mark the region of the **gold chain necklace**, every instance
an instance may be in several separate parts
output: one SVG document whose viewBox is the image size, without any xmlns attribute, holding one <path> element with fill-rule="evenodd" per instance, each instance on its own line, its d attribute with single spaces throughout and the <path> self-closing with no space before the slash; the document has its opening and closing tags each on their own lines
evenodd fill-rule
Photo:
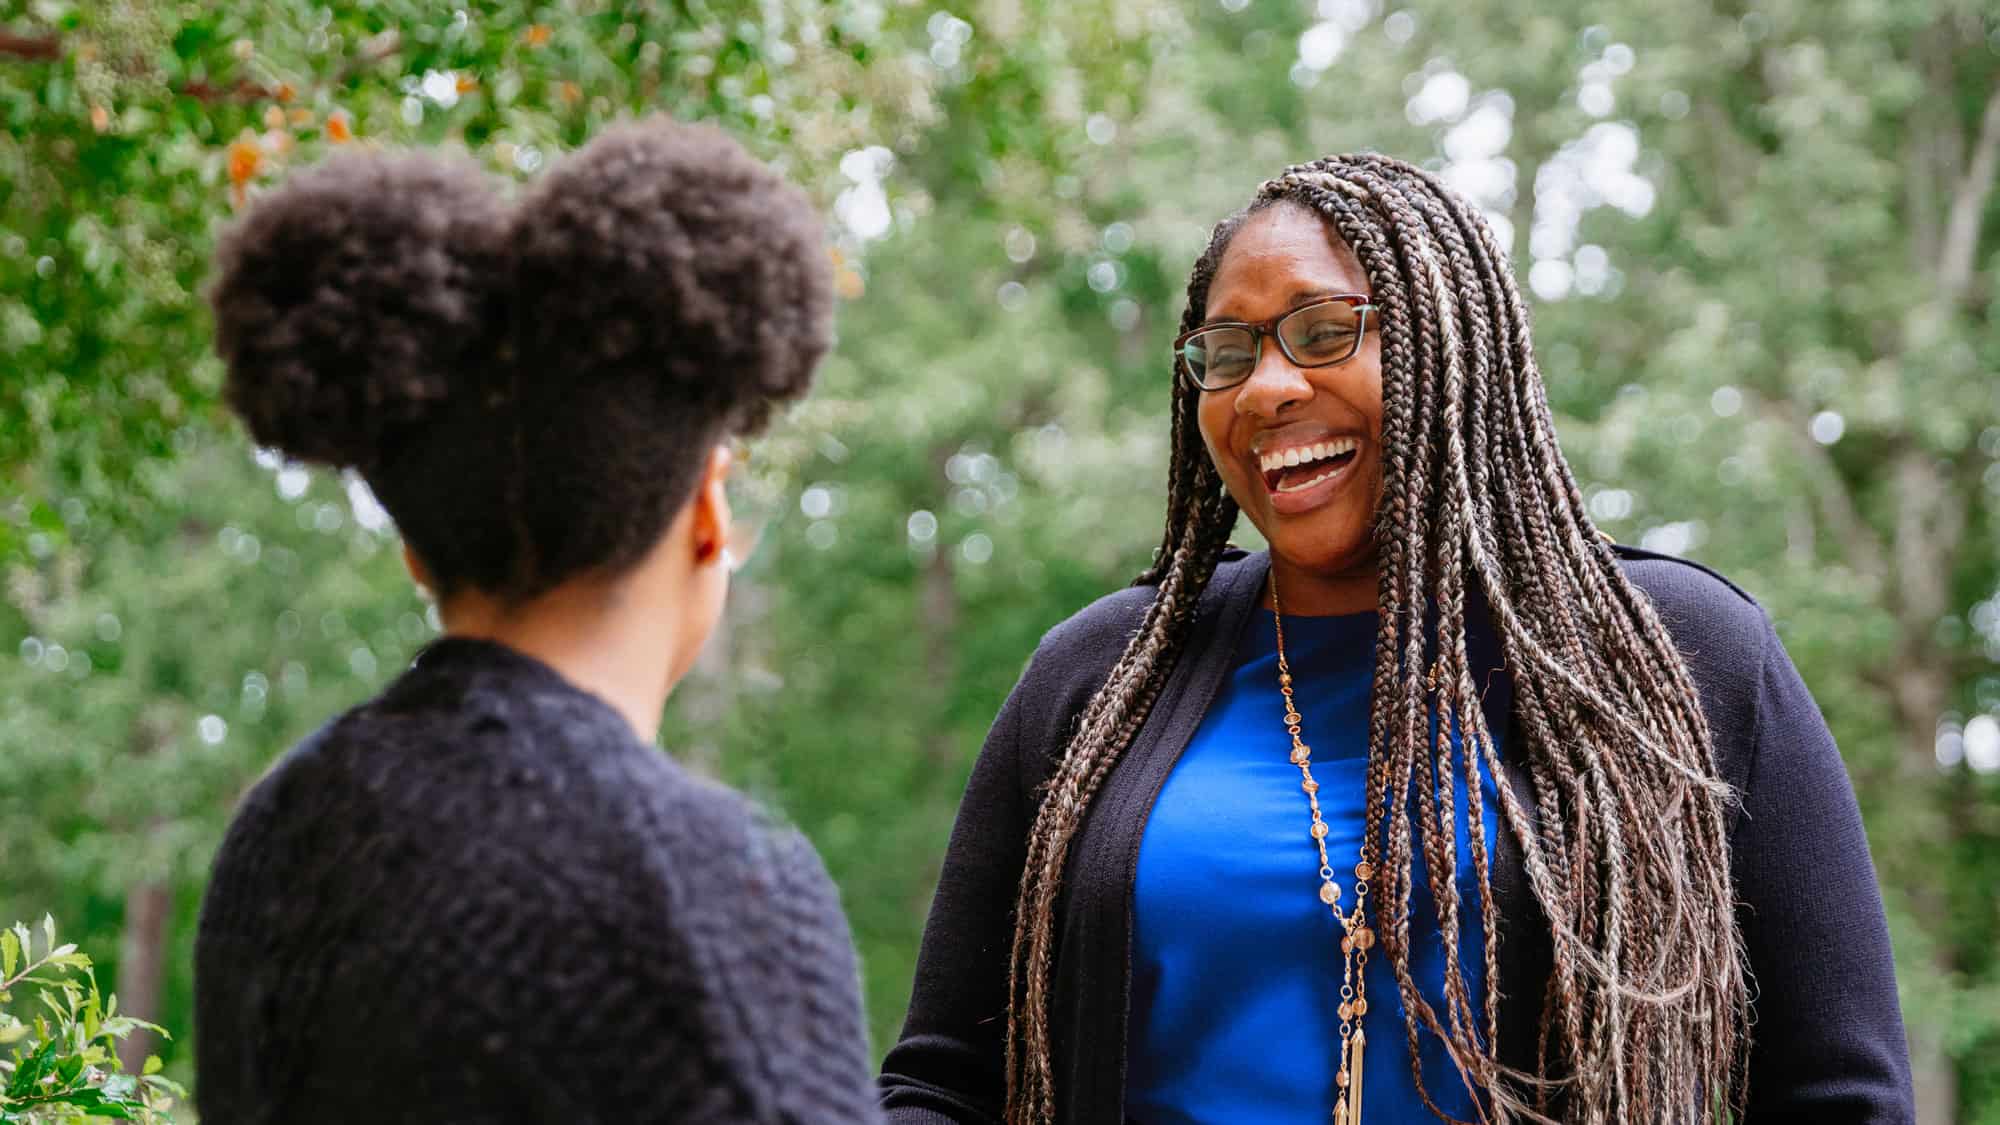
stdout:
<svg viewBox="0 0 2000 1125">
<path fill-rule="evenodd" d="M 1366 924 L 1364 911 L 1369 882 L 1374 873 L 1372 833 L 1367 830 L 1367 799 L 1364 795 L 1361 855 L 1354 870 L 1354 907 L 1350 913 L 1343 913 L 1339 904 L 1342 892 L 1329 861 L 1325 841 L 1328 831 L 1317 796 L 1319 787 L 1311 772 L 1310 748 L 1301 738 L 1301 716 L 1294 702 L 1293 683 L 1285 650 L 1281 606 L 1275 570 L 1269 575 L 1276 631 L 1279 683 L 1286 707 L 1284 718 L 1292 744 L 1290 761 L 1299 768 L 1311 812 L 1310 834 L 1319 853 L 1320 900 L 1330 908 L 1343 930 L 1344 975 L 1339 1006 L 1341 1055 L 1337 1083 L 1340 1092 L 1333 1113 L 1334 1125 L 1360 1125 L 1362 1108 L 1362 1071 L 1366 1038 L 1360 1022 L 1368 1009 L 1365 993 L 1365 966 L 1376 935 Z"/>
</svg>

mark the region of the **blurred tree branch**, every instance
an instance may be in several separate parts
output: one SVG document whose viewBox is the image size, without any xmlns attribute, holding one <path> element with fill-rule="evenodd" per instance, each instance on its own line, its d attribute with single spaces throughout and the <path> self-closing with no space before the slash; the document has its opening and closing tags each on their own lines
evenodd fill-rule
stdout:
<svg viewBox="0 0 2000 1125">
<path fill-rule="evenodd" d="M 1810 437 L 1810 426 L 1792 401 L 1767 397 L 1762 403 L 1764 414 L 1776 428 L 1791 438 L 1796 456 L 1814 483 L 1813 497 L 1822 522 L 1840 545 L 1849 564 L 1881 589 L 1890 581 L 1888 554 L 1881 536 L 1864 517 L 1828 449 Z"/>
<path fill-rule="evenodd" d="M 1985 210 L 1995 183 L 1996 169 L 2000 167 L 2000 86 L 1996 86 L 1986 103 L 1979 136 L 1970 159 L 1955 190 L 1942 246 L 1939 276 L 1941 295 L 1948 305 L 1956 306 L 1962 300 L 1972 276 Z"/>
<path fill-rule="evenodd" d="M 242 76 L 232 82 L 196 77 L 175 85 L 174 94 L 208 103 L 232 101 L 243 102 L 270 100 L 285 102 L 292 100 L 296 93 L 287 84 L 262 82 Z M 23 33 L 0 29 L 0 58 L 36 61 L 54 61 L 63 57 L 63 39 L 59 35 Z M 399 31 L 391 29 L 369 38 L 324 84 L 342 86 L 360 70 L 395 55 L 403 46 Z"/>
<path fill-rule="evenodd" d="M 0 29 L 0 56 L 26 60 L 51 61 L 61 57 L 61 39 L 55 35 L 23 33 Z"/>
</svg>

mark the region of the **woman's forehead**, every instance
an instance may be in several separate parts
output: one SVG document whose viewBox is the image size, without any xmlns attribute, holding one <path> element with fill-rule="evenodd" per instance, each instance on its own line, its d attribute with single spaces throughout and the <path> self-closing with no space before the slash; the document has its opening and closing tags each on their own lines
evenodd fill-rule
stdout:
<svg viewBox="0 0 2000 1125">
<path fill-rule="evenodd" d="M 1357 259 L 1323 217 L 1301 205 L 1286 202 L 1252 213 L 1235 233 L 1218 264 L 1209 288 L 1205 320 L 1263 320 L 1311 297 L 1337 293 L 1369 293 L 1368 280 Z"/>
</svg>

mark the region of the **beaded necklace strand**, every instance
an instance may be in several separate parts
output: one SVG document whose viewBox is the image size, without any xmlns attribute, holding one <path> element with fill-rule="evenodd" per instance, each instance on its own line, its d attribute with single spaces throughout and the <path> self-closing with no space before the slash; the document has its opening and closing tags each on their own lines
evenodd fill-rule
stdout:
<svg viewBox="0 0 2000 1125">
<path fill-rule="evenodd" d="M 1335 1125 L 1360 1125 L 1362 1118 L 1362 1072 L 1366 1038 L 1361 1022 L 1368 1009 L 1365 993 L 1365 967 L 1370 949 L 1375 945 L 1375 932 L 1366 925 L 1365 909 L 1369 884 L 1375 872 L 1373 834 L 1364 830 L 1359 860 L 1354 869 L 1354 907 L 1344 914 L 1340 906 L 1342 890 L 1331 867 L 1325 842 L 1328 831 L 1317 796 L 1319 786 L 1311 772 L 1310 747 L 1302 740 L 1301 716 L 1294 702 L 1293 681 L 1284 646 L 1283 619 L 1275 571 L 1269 577 L 1277 638 L 1277 663 L 1280 689 L 1285 701 L 1284 719 L 1292 744 L 1289 760 L 1299 768 L 1311 813 L 1310 835 L 1319 853 L 1320 901 L 1329 907 L 1344 933 L 1341 943 L 1344 965 L 1339 1007 L 1341 1055 L 1337 1083 L 1340 1092 L 1332 1115 Z"/>
</svg>

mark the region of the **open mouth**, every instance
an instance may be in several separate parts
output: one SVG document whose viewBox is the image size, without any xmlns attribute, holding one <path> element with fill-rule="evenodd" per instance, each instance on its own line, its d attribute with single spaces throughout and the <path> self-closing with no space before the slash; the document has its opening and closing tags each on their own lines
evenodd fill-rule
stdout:
<svg viewBox="0 0 2000 1125">
<path fill-rule="evenodd" d="M 1354 461 L 1359 444 L 1354 438 L 1336 438 L 1310 445 L 1271 452 L 1260 457 L 1259 466 L 1267 489 L 1275 495 L 1301 492 L 1325 481 L 1338 474 Z"/>
</svg>

